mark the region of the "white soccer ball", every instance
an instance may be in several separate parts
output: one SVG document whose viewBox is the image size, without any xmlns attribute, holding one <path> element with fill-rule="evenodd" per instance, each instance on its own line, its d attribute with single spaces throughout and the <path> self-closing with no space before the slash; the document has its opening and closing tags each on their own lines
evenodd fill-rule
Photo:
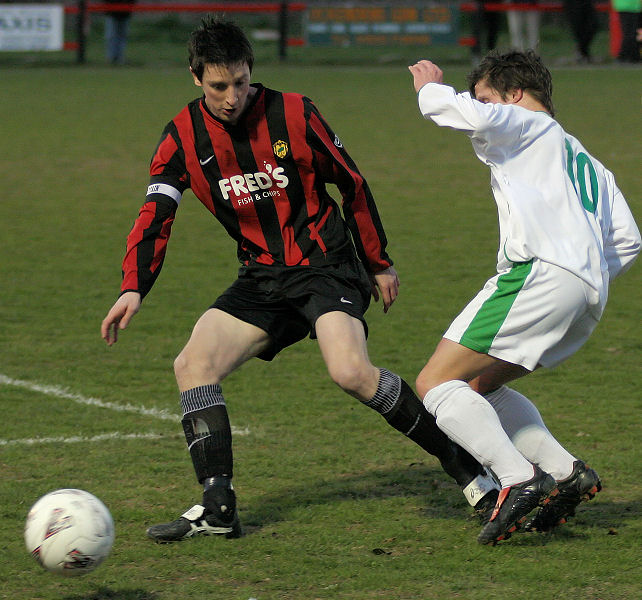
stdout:
<svg viewBox="0 0 642 600">
<path fill-rule="evenodd" d="M 28 514 L 25 526 L 25 541 L 27 549 L 39 564 L 47 570 L 66 576 L 77 576 L 92 571 L 109 555 L 114 539 L 114 524 L 110 512 L 100 500 L 88 492 L 77 489 L 60 489 L 49 493 L 40 498 L 31 508 Z"/>
</svg>

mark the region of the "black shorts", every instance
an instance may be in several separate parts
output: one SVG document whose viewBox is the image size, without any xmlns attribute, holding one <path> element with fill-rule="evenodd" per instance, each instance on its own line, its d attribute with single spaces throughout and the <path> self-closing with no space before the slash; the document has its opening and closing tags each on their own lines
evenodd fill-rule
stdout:
<svg viewBox="0 0 642 600">
<path fill-rule="evenodd" d="M 255 325 L 268 333 L 272 342 L 269 348 L 257 357 L 271 361 L 278 352 L 308 336 L 315 338 L 314 324 L 319 317 L 327 312 L 338 311 L 344 312 L 362 321 L 367 336 L 367 324 L 363 316 L 369 305 L 371 294 L 370 280 L 361 263 L 356 258 L 351 261 L 319 267 L 307 266 L 275 266 L 253 265 L 241 267 L 238 279 L 209 307 L 219 309 L 245 322 Z"/>
</svg>

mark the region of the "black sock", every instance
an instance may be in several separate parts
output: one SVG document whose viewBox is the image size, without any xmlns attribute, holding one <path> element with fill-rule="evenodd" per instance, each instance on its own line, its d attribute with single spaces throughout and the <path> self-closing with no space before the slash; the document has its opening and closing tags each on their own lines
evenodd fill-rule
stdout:
<svg viewBox="0 0 642 600">
<path fill-rule="evenodd" d="M 371 401 L 365 404 L 380 413 L 392 427 L 398 430 L 426 451 L 438 458 L 445 472 L 455 479 L 460 486 L 464 487 L 478 475 L 484 473 L 483 467 L 465 450 L 450 440 L 437 425 L 434 416 L 430 414 L 408 384 L 398 376 L 384 369 L 380 369 L 380 379 L 376 394 Z"/>
<path fill-rule="evenodd" d="M 233 474 L 233 461 L 231 429 L 227 412 L 220 385 L 206 385 L 191 389 L 181 393 L 181 403 L 184 415 L 182 421 L 186 440 L 198 481 L 202 483 L 206 480 L 221 475 L 226 475 L 231 478 Z"/>
</svg>

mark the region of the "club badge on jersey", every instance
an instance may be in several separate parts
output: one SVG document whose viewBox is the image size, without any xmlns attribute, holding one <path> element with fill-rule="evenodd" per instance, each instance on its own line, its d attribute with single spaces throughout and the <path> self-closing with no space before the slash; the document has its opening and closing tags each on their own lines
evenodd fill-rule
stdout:
<svg viewBox="0 0 642 600">
<path fill-rule="evenodd" d="M 272 146 L 274 154 L 277 158 L 282 159 L 286 157 L 289 151 L 288 143 L 282 140 L 278 140 Z"/>
</svg>

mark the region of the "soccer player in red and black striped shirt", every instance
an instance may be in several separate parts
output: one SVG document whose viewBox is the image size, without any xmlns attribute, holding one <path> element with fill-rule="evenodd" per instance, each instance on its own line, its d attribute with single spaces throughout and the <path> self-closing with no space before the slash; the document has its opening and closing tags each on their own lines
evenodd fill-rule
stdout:
<svg viewBox="0 0 642 600">
<path fill-rule="evenodd" d="M 152 159 L 146 200 L 130 233 L 123 268 L 122 293 L 102 323 L 102 336 L 110 346 L 117 340 L 117 331 L 126 327 L 160 273 L 175 214 L 185 190 L 189 188 L 236 241 L 241 266 L 237 280 L 202 315 L 174 365 L 180 391 L 184 431 L 198 481 L 204 486 L 203 501 L 172 522 L 151 527 L 147 534 L 157 541 L 173 541 L 199 534 L 221 534 L 235 538 L 241 532 L 232 485 L 233 462 L 230 425 L 221 386 L 222 379 L 252 357 L 270 360 L 282 349 L 310 335 L 316 337 L 331 378 L 347 392 L 378 412 L 395 428 L 439 458 L 445 470 L 458 481 L 473 506 L 483 494 L 489 503 L 496 489 L 479 464 L 444 435 L 407 384 L 399 376 L 371 364 L 367 354 L 365 312 L 373 295 L 387 311 L 397 296 L 399 281 L 386 250 L 386 238 L 369 186 L 339 140 L 310 99 L 294 93 L 282 93 L 250 82 L 254 54 L 246 37 L 235 24 L 208 18 L 190 37 L 190 68 L 195 83 L 204 95 L 188 104 L 166 127 Z M 342 196 L 341 209 L 328 192 L 325 185 L 334 183 Z"/>
</svg>

